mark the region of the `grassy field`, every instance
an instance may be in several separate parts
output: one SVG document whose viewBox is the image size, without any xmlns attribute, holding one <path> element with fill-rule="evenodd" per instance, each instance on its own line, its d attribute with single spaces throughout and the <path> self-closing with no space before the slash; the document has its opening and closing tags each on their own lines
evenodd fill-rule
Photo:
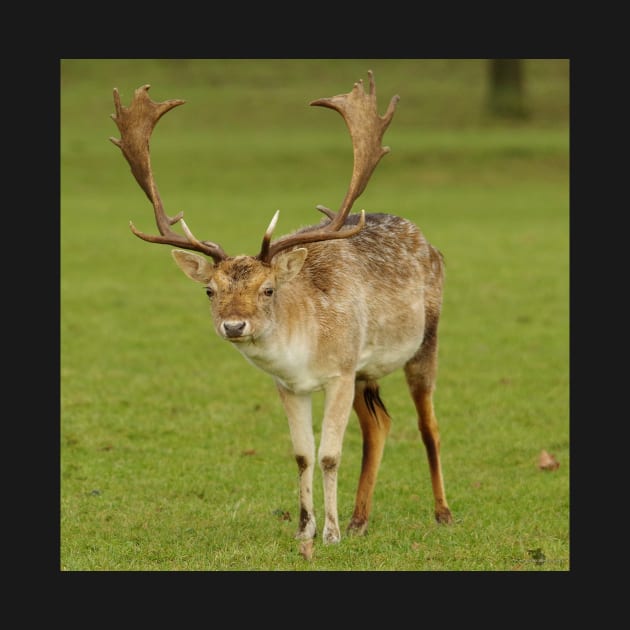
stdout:
<svg viewBox="0 0 630 630">
<path fill-rule="evenodd" d="M 485 114 L 487 81 L 485 60 L 358 60 L 63 60 L 60 67 L 61 127 L 61 416 L 60 570 L 71 571 L 567 571 L 570 567 L 569 512 L 569 73 L 567 60 L 526 60 L 525 73 L 529 118 L 516 122 L 493 120 Z M 344 537 L 339 545 L 324 547 L 318 537 L 312 562 L 302 559 L 293 535 L 297 527 L 297 473 L 287 425 L 272 382 L 213 333 L 204 291 L 181 274 L 166 247 L 141 242 L 127 228 L 131 219 L 140 230 L 155 232 L 151 206 L 135 182 L 121 153 L 107 138 L 120 135 L 111 118 L 114 86 L 127 106 L 136 87 L 150 82 L 152 99 L 184 98 L 187 102 L 162 118 L 151 141 L 153 171 L 168 213 L 184 210 L 188 226 L 201 238 L 220 242 L 228 254 L 257 253 L 263 232 L 276 209 L 281 211 L 276 236 L 320 219 L 314 205 L 338 206 L 345 193 L 352 167 L 352 149 L 346 127 L 337 112 L 307 106 L 315 98 L 346 92 L 370 69 L 374 70 L 381 114 L 394 93 L 402 97 L 383 143 L 391 147 L 354 210 L 394 212 L 413 220 L 446 257 L 447 275 L 440 338 L 440 368 L 435 403 L 440 424 L 446 493 L 456 522 L 448 528 L 434 523 L 428 466 L 402 372 L 382 380 L 382 395 L 394 421 L 377 484 L 370 530 L 364 538 Z M 361 459 L 359 424 L 352 417 L 347 431 L 339 482 L 339 512 L 343 529 L 350 518 Z M 540 471 L 536 463 L 542 449 L 554 454 L 561 466 L 555 471 Z M 324 513 L 320 471 L 315 472 L 315 507 L 321 528 Z M 323 404 L 315 399 L 316 433 Z"/>
</svg>

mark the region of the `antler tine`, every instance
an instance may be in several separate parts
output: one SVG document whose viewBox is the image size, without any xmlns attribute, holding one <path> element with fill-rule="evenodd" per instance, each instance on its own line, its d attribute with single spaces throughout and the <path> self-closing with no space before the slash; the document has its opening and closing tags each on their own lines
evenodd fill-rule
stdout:
<svg viewBox="0 0 630 630">
<path fill-rule="evenodd" d="M 180 99 L 173 99 L 158 103 L 150 99 L 148 92 L 150 85 L 146 84 L 135 90 L 131 105 L 127 108 L 121 104 L 118 89 L 114 89 L 113 94 L 116 113 L 110 115 L 121 133 L 121 139 L 109 138 L 112 143 L 119 147 L 130 166 L 134 177 L 153 205 L 156 223 L 161 236 L 148 235 L 140 231 L 130 221 L 130 228 L 135 235 L 148 242 L 167 244 L 198 251 L 210 256 L 217 262 L 228 257 L 219 244 L 208 241 L 200 241 L 194 237 L 182 219 L 183 211 L 172 217 L 166 214 L 153 177 L 150 159 L 149 140 L 155 125 L 164 114 L 185 101 Z M 186 236 L 182 236 L 169 227 L 181 220 Z"/>
<path fill-rule="evenodd" d="M 393 117 L 395 109 L 400 97 L 396 95 L 392 97 L 384 116 L 378 115 L 375 84 L 372 70 L 368 70 L 369 92 L 364 91 L 362 79 L 355 83 L 351 92 L 327 98 L 322 98 L 312 101 L 310 105 L 327 107 L 338 111 L 344 119 L 349 130 L 353 145 L 354 160 L 353 171 L 350 184 L 341 206 L 337 213 L 321 205 L 315 206 L 332 220 L 320 229 L 303 231 L 283 237 L 270 244 L 271 231 L 275 225 L 276 216 L 265 234 L 259 258 L 267 263 L 279 252 L 295 245 L 311 242 L 350 237 L 360 231 L 365 223 L 365 213 L 363 209 L 358 224 L 350 229 L 341 230 L 345 222 L 354 202 L 364 190 L 375 168 L 383 155 L 389 152 L 390 148 L 381 146 L 383 136 Z"/>
<path fill-rule="evenodd" d="M 277 223 L 280 211 L 278 209 L 272 218 L 266 231 L 263 238 L 260 254 L 259 254 L 258 258 L 263 261 L 268 262 L 271 258 L 269 255 L 270 245 L 271 241 L 271 237 Z"/>
</svg>

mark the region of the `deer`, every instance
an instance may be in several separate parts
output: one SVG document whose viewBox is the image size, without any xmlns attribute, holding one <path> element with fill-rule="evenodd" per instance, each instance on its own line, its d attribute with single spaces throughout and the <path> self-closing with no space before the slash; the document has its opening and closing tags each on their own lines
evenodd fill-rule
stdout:
<svg viewBox="0 0 630 630">
<path fill-rule="evenodd" d="M 445 494 L 440 452 L 440 438 L 433 397 L 436 384 L 438 341 L 445 265 L 442 253 L 428 242 L 418 227 L 408 219 L 385 213 L 350 212 L 382 157 L 391 150 L 381 144 L 400 97 L 392 96 L 384 116 L 378 114 L 374 74 L 368 70 L 369 88 L 365 89 L 361 78 L 348 93 L 310 101 L 310 105 L 333 109 L 342 115 L 352 139 L 354 163 L 349 186 L 337 212 L 321 204 L 314 207 L 325 215 L 320 222 L 272 240 L 280 212 L 276 211 L 264 233 L 259 254 L 229 256 L 218 243 L 194 236 L 180 213 L 167 215 L 152 174 L 149 141 L 155 126 L 163 115 L 186 101 L 178 98 L 155 103 L 148 95 L 149 83 L 136 89 L 129 107 L 122 105 L 118 88 L 113 88 L 115 114 L 110 114 L 122 138 L 109 138 L 122 152 L 136 180 L 153 207 L 158 234 L 147 234 L 128 223 L 133 234 L 144 241 L 174 246 L 171 256 L 186 276 L 202 286 L 208 298 L 214 329 L 219 338 L 232 345 L 250 364 L 272 376 L 287 420 L 298 473 L 299 519 L 295 539 L 311 543 L 318 536 L 313 497 L 314 474 L 317 463 L 323 479 L 324 522 L 321 541 L 327 545 L 341 542 L 337 500 L 337 488 L 344 436 L 353 408 L 358 418 L 362 439 L 362 461 L 353 511 L 345 534 L 365 535 L 369 527 L 374 490 L 392 420 L 381 397 L 379 379 L 402 367 L 417 414 L 417 423 L 428 461 L 437 524 L 451 524 L 453 519 Z M 313 427 L 312 395 L 323 391 L 323 415 L 317 456 Z M 179 222 L 183 235 L 172 229 Z"/>
</svg>

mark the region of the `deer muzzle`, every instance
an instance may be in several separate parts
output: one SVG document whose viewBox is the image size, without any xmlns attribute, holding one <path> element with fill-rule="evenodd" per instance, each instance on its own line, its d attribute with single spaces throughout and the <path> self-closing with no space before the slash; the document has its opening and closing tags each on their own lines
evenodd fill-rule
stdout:
<svg viewBox="0 0 630 630">
<path fill-rule="evenodd" d="M 224 336 L 228 339 L 237 339 L 249 335 L 249 330 L 250 328 L 247 321 L 239 321 L 227 320 L 221 323 L 221 330 Z"/>
</svg>

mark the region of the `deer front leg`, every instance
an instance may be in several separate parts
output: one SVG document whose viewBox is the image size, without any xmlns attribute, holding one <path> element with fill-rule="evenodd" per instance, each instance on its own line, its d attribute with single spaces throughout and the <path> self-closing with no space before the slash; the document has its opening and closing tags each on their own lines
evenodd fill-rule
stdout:
<svg viewBox="0 0 630 630">
<path fill-rule="evenodd" d="M 338 378 L 327 386 L 325 392 L 325 398 L 324 415 L 319 452 L 319 461 L 323 476 L 323 483 L 325 510 L 325 522 L 323 534 L 324 543 L 338 543 L 341 538 L 338 518 L 337 497 L 337 475 L 341 458 L 343 438 L 351 411 L 354 397 L 354 373 Z"/>
<path fill-rule="evenodd" d="M 312 404 L 310 395 L 297 395 L 284 388 L 280 383 L 276 383 L 288 420 L 295 458 L 298 466 L 299 484 L 299 498 L 300 512 L 298 529 L 294 538 L 302 540 L 308 540 L 314 538 L 316 534 L 316 524 L 313 506 L 313 493 L 312 489 L 315 459 L 315 444 L 312 426 Z"/>
</svg>

